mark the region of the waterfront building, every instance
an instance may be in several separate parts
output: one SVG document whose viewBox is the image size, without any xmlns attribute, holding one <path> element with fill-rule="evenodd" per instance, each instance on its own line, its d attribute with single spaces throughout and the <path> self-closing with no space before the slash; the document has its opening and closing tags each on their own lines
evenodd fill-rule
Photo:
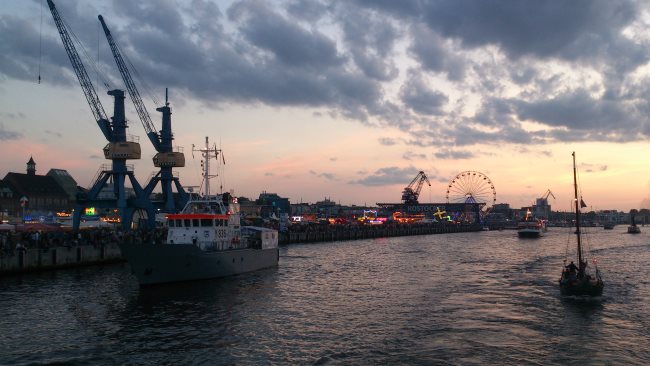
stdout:
<svg viewBox="0 0 650 366">
<path fill-rule="evenodd" d="M 548 197 L 544 197 L 540 198 L 537 198 L 536 201 L 535 205 L 533 205 L 532 210 L 531 210 L 534 217 L 548 219 L 550 216 L 551 210 L 551 206 L 548 202 Z"/>
<path fill-rule="evenodd" d="M 68 195 L 69 200 L 72 202 L 76 201 L 76 195 L 80 192 L 80 188 L 75 180 L 66 170 L 62 169 L 51 168 L 46 175 L 52 177 L 61 187 Z"/>
<path fill-rule="evenodd" d="M 517 216 L 517 210 L 513 209 L 511 209 L 509 204 L 507 203 L 497 203 L 499 204 L 494 204 L 491 210 L 490 209 L 490 213 L 496 214 L 506 220 L 515 220 Z"/>
<path fill-rule="evenodd" d="M 333 201 L 329 198 L 326 198 L 322 201 L 317 201 L 315 204 L 316 209 L 316 213 L 319 218 L 339 217 L 341 209 L 341 205 Z"/>
<path fill-rule="evenodd" d="M 64 188 L 62 188 L 55 178 L 50 175 L 36 175 L 36 164 L 31 156 L 27 164 L 26 173 L 19 173 L 9 172 L 3 179 L 4 192 L 8 194 L 11 191 L 10 197 L 5 197 L 10 202 L 7 206 L 8 214 L 13 216 L 28 215 L 49 215 L 59 211 L 72 209 L 74 202 L 70 197 Z"/>
<path fill-rule="evenodd" d="M 243 197 L 238 197 L 238 201 L 240 208 L 240 212 L 243 217 L 254 217 L 252 218 L 260 217 L 261 207 L 254 202 L 256 201 L 252 201 L 247 198 Z"/>
<path fill-rule="evenodd" d="M 279 217 L 281 213 L 289 213 L 291 209 L 291 206 L 288 198 L 281 197 L 275 193 L 268 193 L 264 190 L 259 196 L 255 203 L 260 206 L 260 214 L 263 218 L 267 218 L 272 216 Z"/>
<path fill-rule="evenodd" d="M 311 205 L 312 204 L 300 202 L 302 203 L 291 204 L 290 207 L 290 215 L 293 216 L 299 216 L 310 215 L 315 214 L 314 210 Z"/>
<path fill-rule="evenodd" d="M 9 184 L 0 179 L 0 216 L 2 217 L 2 221 L 7 220 L 9 215 L 17 211 L 20 206 L 18 200 L 14 199 L 14 193 Z"/>
</svg>

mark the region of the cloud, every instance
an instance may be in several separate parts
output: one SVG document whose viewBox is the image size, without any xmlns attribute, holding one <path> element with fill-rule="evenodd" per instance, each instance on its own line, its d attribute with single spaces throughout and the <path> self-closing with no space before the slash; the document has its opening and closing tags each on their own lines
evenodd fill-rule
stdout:
<svg viewBox="0 0 650 366">
<path fill-rule="evenodd" d="M 630 109 L 623 109 L 624 105 L 610 100 L 596 99 L 588 95 L 583 89 L 572 93 L 563 94 L 551 99 L 532 102 L 516 101 L 513 105 L 520 119 L 538 122 L 553 128 L 558 128 L 558 132 L 553 134 L 559 139 L 566 135 L 559 136 L 565 131 L 584 131 L 593 138 L 599 135 L 622 141 L 637 139 L 641 132 L 638 120 L 639 116 Z"/>
<path fill-rule="evenodd" d="M 64 136 L 59 132 L 47 130 L 44 130 L 45 134 L 55 137 L 60 139 L 61 138 Z"/>
<path fill-rule="evenodd" d="M 314 69 L 323 67 L 327 68 L 341 66 L 345 60 L 339 55 L 335 42 L 330 38 L 318 30 L 304 28 L 269 7 L 266 3 L 257 1 L 245 1 L 236 3 L 228 11 L 229 18 L 238 23 L 240 32 L 249 43 L 273 58 L 290 67 Z"/>
<path fill-rule="evenodd" d="M 540 58 L 554 57 L 571 60 L 595 58 L 592 62 L 598 60 L 612 41 L 620 41 L 622 30 L 634 20 L 638 13 L 637 4 L 633 2 L 617 2 L 580 0 L 567 3 L 545 0 L 531 2 L 509 3 L 496 0 L 461 2 L 450 0 L 424 3 L 421 9 L 425 23 L 433 31 L 445 38 L 459 39 L 465 47 L 483 47 L 487 45 L 496 45 L 513 58 L 517 58 L 530 55 Z"/>
<path fill-rule="evenodd" d="M 419 170 L 412 166 L 406 168 L 392 167 L 388 167 L 379 169 L 373 174 L 358 180 L 349 182 L 351 184 L 358 184 L 368 186 L 380 186 L 398 184 L 404 184 L 405 186 L 418 174 Z"/>
<path fill-rule="evenodd" d="M 323 178 L 327 180 L 337 180 L 336 175 L 332 173 L 329 173 L 325 172 L 319 173 L 313 170 L 309 170 L 309 174 L 316 176 L 320 178 Z"/>
<path fill-rule="evenodd" d="M 600 172 L 607 171 L 608 167 L 607 165 L 601 165 L 586 163 L 581 163 L 580 166 L 582 171 L 589 173 Z"/>
<path fill-rule="evenodd" d="M 406 160 L 416 160 L 414 159 L 425 160 L 426 158 L 426 154 L 420 153 L 416 153 L 409 151 L 408 151 L 404 153 L 402 157 Z"/>
<path fill-rule="evenodd" d="M 17 140 L 22 138 L 23 136 L 21 133 L 14 131 L 9 130 L 5 128 L 4 123 L 0 122 L 0 141 Z"/>
<path fill-rule="evenodd" d="M 422 24 L 415 24 L 411 31 L 411 36 L 413 41 L 409 50 L 413 57 L 419 61 L 423 70 L 446 74 L 450 80 L 460 81 L 464 78 L 465 74 L 466 63 L 460 55 L 453 53 L 450 46 L 445 43 L 445 39 Z"/>
<path fill-rule="evenodd" d="M 376 128 L 396 128 L 409 136 L 403 142 L 417 147 L 498 144 L 542 145 L 554 142 L 593 141 L 624 142 L 646 140 L 650 134 L 650 111 L 648 79 L 644 68 L 650 58 L 650 40 L 645 35 L 645 3 L 580 0 L 568 2 L 545 0 L 512 3 L 494 0 L 474 1 L 374 1 L 360 0 L 332 3 L 313 0 L 270 3 L 256 0 L 238 0 L 224 4 L 205 0 L 140 2 L 120 0 L 105 3 L 77 2 L 57 2 L 59 12 L 84 44 L 97 44 L 97 14 L 102 13 L 120 47 L 154 91 L 169 87 L 178 91 L 178 98 L 197 100 L 210 108 L 231 104 L 309 108 L 316 115 L 326 115 Z M 35 82 L 40 71 L 44 83 L 58 87 L 79 88 L 50 15 L 45 13 L 42 34 L 38 22 L 9 11 L 0 15 L 0 86 L 6 79 Z M 95 60 L 111 85 L 122 85 L 111 56 Z M 402 141 L 386 137 L 378 142 L 387 147 Z M 22 5 L 32 13 L 40 11 L 35 1 Z M 101 40 L 102 54 L 109 55 L 107 44 Z"/>
<path fill-rule="evenodd" d="M 418 114 L 439 115 L 445 111 L 443 109 L 448 101 L 448 97 L 444 93 L 431 89 L 422 79 L 422 74 L 414 73 L 402 88 L 400 93 L 402 102 L 411 109 Z"/>
<path fill-rule="evenodd" d="M 393 138 L 385 137 L 381 138 L 377 141 L 382 145 L 387 146 L 392 146 L 397 144 L 398 142 L 398 140 Z"/>
<path fill-rule="evenodd" d="M 469 159 L 475 157 L 475 155 L 473 152 L 464 150 L 459 150 L 443 149 L 438 151 L 433 154 L 435 158 L 442 159 L 450 159 L 454 160 L 465 159 Z"/>
<path fill-rule="evenodd" d="M 399 72 L 394 59 L 390 57 L 394 52 L 395 44 L 398 39 L 399 32 L 391 20 L 386 15 L 350 3 L 342 2 L 337 9 L 335 17 L 340 21 L 346 48 L 350 53 L 355 65 L 361 70 L 366 77 L 381 81 L 390 81 L 396 78 Z M 373 32 L 367 32 L 370 28 Z"/>
<path fill-rule="evenodd" d="M 315 0 L 293 0 L 288 3 L 287 8 L 287 12 L 293 16 L 297 19 L 302 20 L 309 22 L 315 23 L 321 19 L 323 15 L 327 13 L 327 6 L 319 1 Z"/>
</svg>

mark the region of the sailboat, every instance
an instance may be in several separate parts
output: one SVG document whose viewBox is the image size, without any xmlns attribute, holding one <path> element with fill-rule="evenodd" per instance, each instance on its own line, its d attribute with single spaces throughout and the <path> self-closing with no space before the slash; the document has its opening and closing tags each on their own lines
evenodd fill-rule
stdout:
<svg viewBox="0 0 650 366">
<path fill-rule="evenodd" d="M 577 257 L 578 265 L 576 266 L 572 260 L 568 266 L 565 259 L 564 266 L 561 277 L 559 281 L 560 291 L 562 295 L 586 296 L 601 296 L 604 286 L 601 276 L 595 261 L 593 261 L 593 266 L 595 270 L 594 274 L 590 273 L 587 260 L 583 252 L 582 238 L 580 222 L 580 212 L 581 206 L 586 207 L 583 202 L 582 199 L 578 200 L 578 190 L 576 174 L 576 165 L 575 152 L 572 153 L 573 159 L 574 195 L 576 231 L 575 231 L 577 242 Z"/>
<path fill-rule="evenodd" d="M 632 210 L 630 213 L 631 221 L 631 225 L 627 227 L 627 232 L 631 234 L 637 234 L 641 232 L 639 227 L 636 225 L 635 218 L 636 210 Z"/>
</svg>

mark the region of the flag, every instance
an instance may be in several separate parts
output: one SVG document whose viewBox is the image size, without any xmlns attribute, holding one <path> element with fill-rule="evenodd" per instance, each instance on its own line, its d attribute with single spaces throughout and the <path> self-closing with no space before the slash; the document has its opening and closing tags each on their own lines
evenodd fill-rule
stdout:
<svg viewBox="0 0 650 366">
<path fill-rule="evenodd" d="M 587 207 L 587 205 L 583 200 L 581 196 L 580 201 L 580 207 L 583 208 Z"/>
</svg>

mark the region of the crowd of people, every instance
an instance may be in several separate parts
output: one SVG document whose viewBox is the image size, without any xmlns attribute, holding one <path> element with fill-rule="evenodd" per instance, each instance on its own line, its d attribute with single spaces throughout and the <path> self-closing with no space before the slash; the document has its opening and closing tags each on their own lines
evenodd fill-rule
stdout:
<svg viewBox="0 0 650 366">
<path fill-rule="evenodd" d="M 158 228 L 151 230 L 125 231 L 121 231 L 110 228 L 92 228 L 81 230 L 76 233 L 70 230 L 30 231 L 0 231 L 0 255 L 15 255 L 17 250 L 28 250 L 33 249 L 46 250 L 57 247 L 70 247 L 84 245 L 99 247 L 112 243 L 123 242 L 142 243 L 146 242 L 163 243 L 167 233 L 167 228 Z"/>
</svg>

